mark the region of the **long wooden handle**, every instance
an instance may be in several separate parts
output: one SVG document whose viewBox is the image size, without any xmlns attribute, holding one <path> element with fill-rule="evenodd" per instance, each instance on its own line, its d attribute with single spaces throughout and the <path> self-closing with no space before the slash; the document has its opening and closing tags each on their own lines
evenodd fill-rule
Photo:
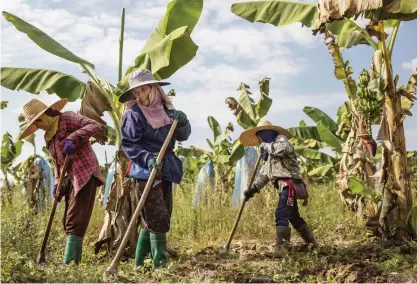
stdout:
<svg viewBox="0 0 417 284">
<path fill-rule="evenodd" d="M 106 270 L 106 272 L 113 275 L 117 275 L 118 266 L 124 250 L 127 244 L 130 235 L 132 231 L 135 227 L 139 216 L 143 208 L 148 194 L 151 188 L 158 171 L 159 169 L 153 168 L 144 190 L 144 191 L 138 204 L 130 221 L 129 225 L 115 256 L 112 261 L 110 265 Z M 157 164 L 161 163 L 165 154 L 167 148 L 170 142 L 176 128 L 178 121 L 174 120 L 169 132 L 159 153 L 156 160 Z"/>
<path fill-rule="evenodd" d="M 48 240 L 53 220 L 55 214 L 58 201 L 57 198 L 58 197 L 61 190 L 65 174 L 69 164 L 70 158 L 71 157 L 67 156 L 66 157 L 64 161 L 64 164 L 61 171 L 57 188 L 55 195 L 53 206 L 50 215 L 46 231 L 45 232 L 41 248 L 39 255 L 39 263 L 44 263 L 45 261 L 45 253 Z"/>
<path fill-rule="evenodd" d="M 238 225 L 246 203 L 249 200 L 245 197 L 241 205 L 237 216 L 232 230 L 229 236 L 225 249 L 228 251 L 230 247 L 230 245 L 236 231 Z M 257 171 L 259 167 L 262 156 L 262 153 L 260 153 L 257 160 L 255 168 L 253 172 L 247 189 L 249 190 L 251 188 L 256 176 Z"/>
</svg>

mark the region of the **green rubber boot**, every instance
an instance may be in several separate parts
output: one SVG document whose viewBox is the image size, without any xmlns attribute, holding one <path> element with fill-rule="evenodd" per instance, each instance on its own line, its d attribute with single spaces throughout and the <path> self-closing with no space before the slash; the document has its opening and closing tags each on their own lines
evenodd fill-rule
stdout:
<svg viewBox="0 0 417 284">
<path fill-rule="evenodd" d="M 143 266 L 144 262 L 144 259 L 147 254 L 151 252 L 150 234 L 147 230 L 141 229 L 139 235 L 136 248 L 135 259 L 135 269 L 140 266 Z"/>
<path fill-rule="evenodd" d="M 81 261 L 82 253 L 82 237 L 70 235 L 68 235 L 67 238 L 66 246 L 64 256 L 64 264 L 69 264 L 73 259 L 77 265 Z"/>
<path fill-rule="evenodd" d="M 156 268 L 166 268 L 166 253 L 167 249 L 166 240 L 166 233 L 151 233 L 150 236 L 151 244 L 151 248 L 154 266 Z"/>
</svg>

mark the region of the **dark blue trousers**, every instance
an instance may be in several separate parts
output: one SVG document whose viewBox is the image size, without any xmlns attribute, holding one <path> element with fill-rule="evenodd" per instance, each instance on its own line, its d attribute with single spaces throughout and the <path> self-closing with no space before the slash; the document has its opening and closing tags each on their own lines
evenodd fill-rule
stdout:
<svg viewBox="0 0 417 284">
<path fill-rule="evenodd" d="M 289 186 L 285 186 L 279 196 L 278 201 L 278 205 L 276 209 L 275 216 L 275 220 L 276 226 L 280 226 L 289 227 L 289 222 L 296 230 L 303 226 L 306 222 L 305 223 L 304 219 L 300 216 L 296 198 L 294 198 L 293 205 L 287 205 L 288 198 L 289 192 Z"/>
</svg>

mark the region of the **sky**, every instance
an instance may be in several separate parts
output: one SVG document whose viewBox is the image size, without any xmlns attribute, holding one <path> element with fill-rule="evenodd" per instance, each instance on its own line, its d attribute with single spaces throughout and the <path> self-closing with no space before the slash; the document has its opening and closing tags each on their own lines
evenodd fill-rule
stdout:
<svg viewBox="0 0 417 284">
<path fill-rule="evenodd" d="M 235 126 L 234 139 L 243 131 L 225 103 L 226 97 L 237 97 L 241 94 L 236 90 L 242 81 L 250 86 L 255 100 L 259 97 L 258 82 L 265 77 L 270 77 L 270 94 L 273 104 L 266 118 L 275 124 L 285 127 L 297 126 L 302 119 L 312 126 L 314 123 L 301 111 L 306 106 L 319 108 L 336 120 L 337 107 L 347 100 L 343 83 L 334 77 L 332 60 L 324 44 L 322 35 L 313 36 L 310 30 L 297 24 L 278 28 L 269 24 L 251 23 L 230 13 L 230 6 L 237 0 L 205 0 L 202 15 L 192 34 L 192 38 L 199 48 L 193 60 L 168 79 L 173 84 L 164 90 L 175 89 L 176 95 L 174 102 L 175 108 L 184 111 L 191 122 L 192 133 L 185 146 L 192 145 L 208 149 L 206 138 L 212 138 L 212 133 L 208 126 L 207 117 L 214 116 L 223 128 L 231 121 Z M 118 41 L 121 9 L 126 7 L 126 13 L 123 70 L 132 64 L 149 36 L 165 12 L 168 0 L 90 0 L 86 1 L 40 0 L 12 0 L 2 1 L 1 10 L 14 14 L 41 29 L 74 53 L 95 65 L 97 75 L 115 84 L 117 83 Z M 2 17 L 1 24 L 1 66 L 51 69 L 70 74 L 86 82 L 89 78 L 81 73 L 77 65 L 43 51 L 26 36 L 18 31 Z M 417 21 L 402 23 L 396 42 L 393 57 L 393 72 L 399 75 L 400 84 L 405 84 L 417 65 L 417 39 L 416 35 Z M 8 107 L 1 111 L 1 133 L 9 132 L 15 138 L 19 131 L 17 118 L 24 104 L 32 98 L 38 98 L 48 105 L 57 100 L 57 96 L 44 93 L 36 95 L 8 90 L 1 87 L 1 100 L 9 101 Z M 343 51 L 344 59 L 350 61 L 356 79 L 363 68 L 369 69 L 373 50 L 367 45 Z M 417 150 L 417 117 L 413 116 L 405 119 L 407 150 Z M 100 163 L 105 163 L 105 151 L 110 161 L 116 147 L 93 145 Z M 25 143 L 19 162 L 33 153 L 32 145 Z M 43 131 L 38 131 L 36 138 L 38 153 L 44 144 Z M 65 110 L 79 111 L 80 101 L 67 104 Z M 107 114 L 105 119 L 112 124 Z"/>
</svg>

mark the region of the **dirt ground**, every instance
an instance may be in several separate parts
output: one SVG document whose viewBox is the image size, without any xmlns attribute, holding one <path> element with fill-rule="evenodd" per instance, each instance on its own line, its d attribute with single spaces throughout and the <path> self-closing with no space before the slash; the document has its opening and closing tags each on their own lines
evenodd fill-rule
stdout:
<svg viewBox="0 0 417 284">
<path fill-rule="evenodd" d="M 136 273 L 125 277 L 121 273 L 117 280 L 123 282 L 223 282 L 246 283 L 311 282 L 362 283 L 366 282 L 383 283 L 417 283 L 417 246 L 413 244 L 407 244 L 399 246 L 383 245 L 377 242 L 364 244 L 352 243 L 347 243 L 330 246 L 323 245 L 318 249 L 312 250 L 299 243 L 293 246 L 285 257 L 272 257 L 266 252 L 273 251 L 273 246 L 252 241 L 235 241 L 226 255 L 222 247 L 208 247 L 196 252 L 188 251 L 179 253 L 175 249 L 171 250 L 169 269 L 160 270 L 153 272 L 146 266 Z M 406 263 L 403 271 L 393 272 L 388 272 L 390 266 L 386 263 L 394 262 L 397 266 L 399 261 Z"/>
</svg>

